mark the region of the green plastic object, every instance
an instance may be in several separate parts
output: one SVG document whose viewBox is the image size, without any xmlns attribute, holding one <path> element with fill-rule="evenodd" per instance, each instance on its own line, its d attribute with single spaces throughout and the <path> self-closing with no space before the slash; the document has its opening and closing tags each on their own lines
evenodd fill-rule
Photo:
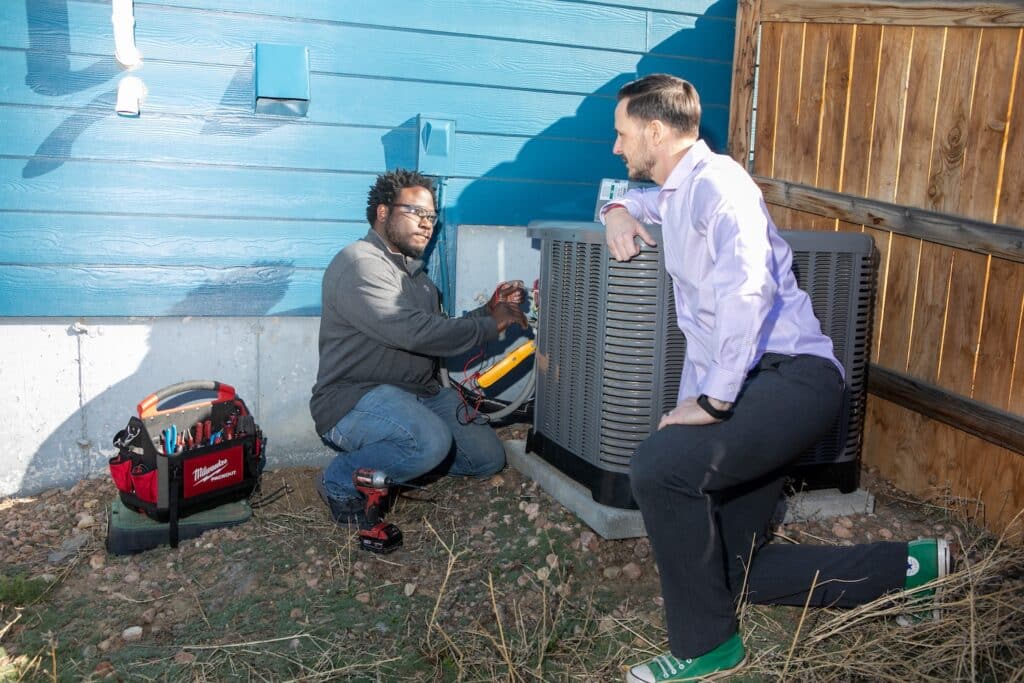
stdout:
<svg viewBox="0 0 1024 683">
<path fill-rule="evenodd" d="M 117 555 L 133 554 L 169 544 L 169 525 L 154 520 L 125 506 L 119 497 L 115 497 L 109 509 L 106 546 L 109 553 Z M 183 540 L 199 537 L 204 531 L 238 525 L 250 519 L 253 511 L 246 500 L 229 503 L 179 519 L 179 539 Z"/>
<path fill-rule="evenodd" d="M 303 46 L 267 43 L 256 43 L 255 48 L 255 112 L 261 114 L 292 116 L 305 116 L 308 110 L 310 95 L 308 49 Z"/>
</svg>

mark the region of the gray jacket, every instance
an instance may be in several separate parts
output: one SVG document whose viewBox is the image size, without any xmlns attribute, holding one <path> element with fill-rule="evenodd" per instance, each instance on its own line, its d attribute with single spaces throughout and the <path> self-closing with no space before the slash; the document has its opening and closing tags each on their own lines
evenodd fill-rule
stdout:
<svg viewBox="0 0 1024 683">
<path fill-rule="evenodd" d="M 433 395 L 439 390 L 436 358 L 461 353 L 498 337 L 497 326 L 483 306 L 460 318 L 448 318 L 441 312 L 439 292 L 423 269 L 423 263 L 389 251 L 380 236 L 371 229 L 364 238 L 347 246 L 334 257 L 325 272 L 322 285 L 322 310 L 319 334 L 319 368 L 310 403 L 310 409 L 318 434 L 323 435 L 351 410 L 363 395 L 378 385 L 392 385 L 418 395 Z"/>
</svg>

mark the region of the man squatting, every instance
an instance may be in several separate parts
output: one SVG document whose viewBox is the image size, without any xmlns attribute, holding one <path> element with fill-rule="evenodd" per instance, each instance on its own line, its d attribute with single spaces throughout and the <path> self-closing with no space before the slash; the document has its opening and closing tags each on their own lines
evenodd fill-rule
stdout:
<svg viewBox="0 0 1024 683">
<path fill-rule="evenodd" d="M 380 175 L 369 191 L 366 216 L 371 227 L 365 237 L 340 250 L 323 275 L 318 377 L 309 403 L 316 430 L 326 444 L 340 452 L 317 479 L 317 489 L 339 524 L 365 524 L 365 497 L 353 486 L 353 471 L 363 467 L 382 471 L 400 485 L 430 473 L 483 477 L 500 471 L 506 462 L 503 447 L 491 426 L 459 419 L 461 399 L 454 389 L 443 387 L 438 379 L 438 358 L 458 354 L 497 338 L 512 323 L 527 328 L 528 322 L 519 306 L 525 295 L 520 281 L 500 283 L 488 303 L 460 318 L 448 318 L 441 310 L 439 293 L 419 260 L 432 237 L 437 218 L 433 180 L 415 171 L 398 170 Z"/>
</svg>

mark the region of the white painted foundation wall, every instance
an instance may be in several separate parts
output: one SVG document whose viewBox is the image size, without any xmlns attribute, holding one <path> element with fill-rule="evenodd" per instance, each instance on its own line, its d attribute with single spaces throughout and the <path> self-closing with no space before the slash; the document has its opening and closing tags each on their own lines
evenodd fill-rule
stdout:
<svg viewBox="0 0 1024 683">
<path fill-rule="evenodd" d="M 188 379 L 211 379 L 233 385 L 268 438 L 268 468 L 327 463 L 334 453 L 319 441 L 307 406 L 317 369 L 319 317 L 177 318 L 130 318 L 86 319 L 62 318 L 5 318 L 0 329 L 0 496 L 29 495 L 47 488 L 70 485 L 85 477 L 107 475 L 107 459 L 114 454 L 112 438 L 127 422 L 139 401 L 158 389 Z"/>
</svg>

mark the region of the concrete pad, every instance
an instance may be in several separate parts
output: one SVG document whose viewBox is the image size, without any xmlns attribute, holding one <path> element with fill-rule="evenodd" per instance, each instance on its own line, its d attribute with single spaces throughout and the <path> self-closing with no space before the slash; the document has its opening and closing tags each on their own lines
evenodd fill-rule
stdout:
<svg viewBox="0 0 1024 683">
<path fill-rule="evenodd" d="M 593 500 L 590 490 L 532 452 L 525 452 L 525 440 L 508 440 L 504 442 L 507 459 L 511 466 L 540 485 L 542 489 L 583 520 L 588 526 L 605 539 L 618 539 L 638 537 L 647 535 L 639 510 L 630 510 L 603 505 Z"/>
<path fill-rule="evenodd" d="M 863 514 L 872 514 L 874 510 L 874 496 L 861 488 L 845 495 L 837 489 L 821 489 L 819 490 L 800 492 L 785 499 L 786 507 L 784 519 L 785 523 L 796 522 L 819 521 L 846 515 Z"/>
<path fill-rule="evenodd" d="M 509 465 L 539 484 L 542 489 L 582 519 L 588 526 L 605 539 L 619 539 L 646 536 L 640 512 L 603 505 L 594 501 L 588 488 L 573 479 L 534 453 L 525 451 L 525 440 L 507 440 L 504 444 Z M 798 493 L 780 501 L 780 516 L 787 522 L 819 521 L 844 515 L 872 513 L 874 509 L 874 497 L 862 488 L 845 495 L 834 489 L 823 489 Z"/>
</svg>

